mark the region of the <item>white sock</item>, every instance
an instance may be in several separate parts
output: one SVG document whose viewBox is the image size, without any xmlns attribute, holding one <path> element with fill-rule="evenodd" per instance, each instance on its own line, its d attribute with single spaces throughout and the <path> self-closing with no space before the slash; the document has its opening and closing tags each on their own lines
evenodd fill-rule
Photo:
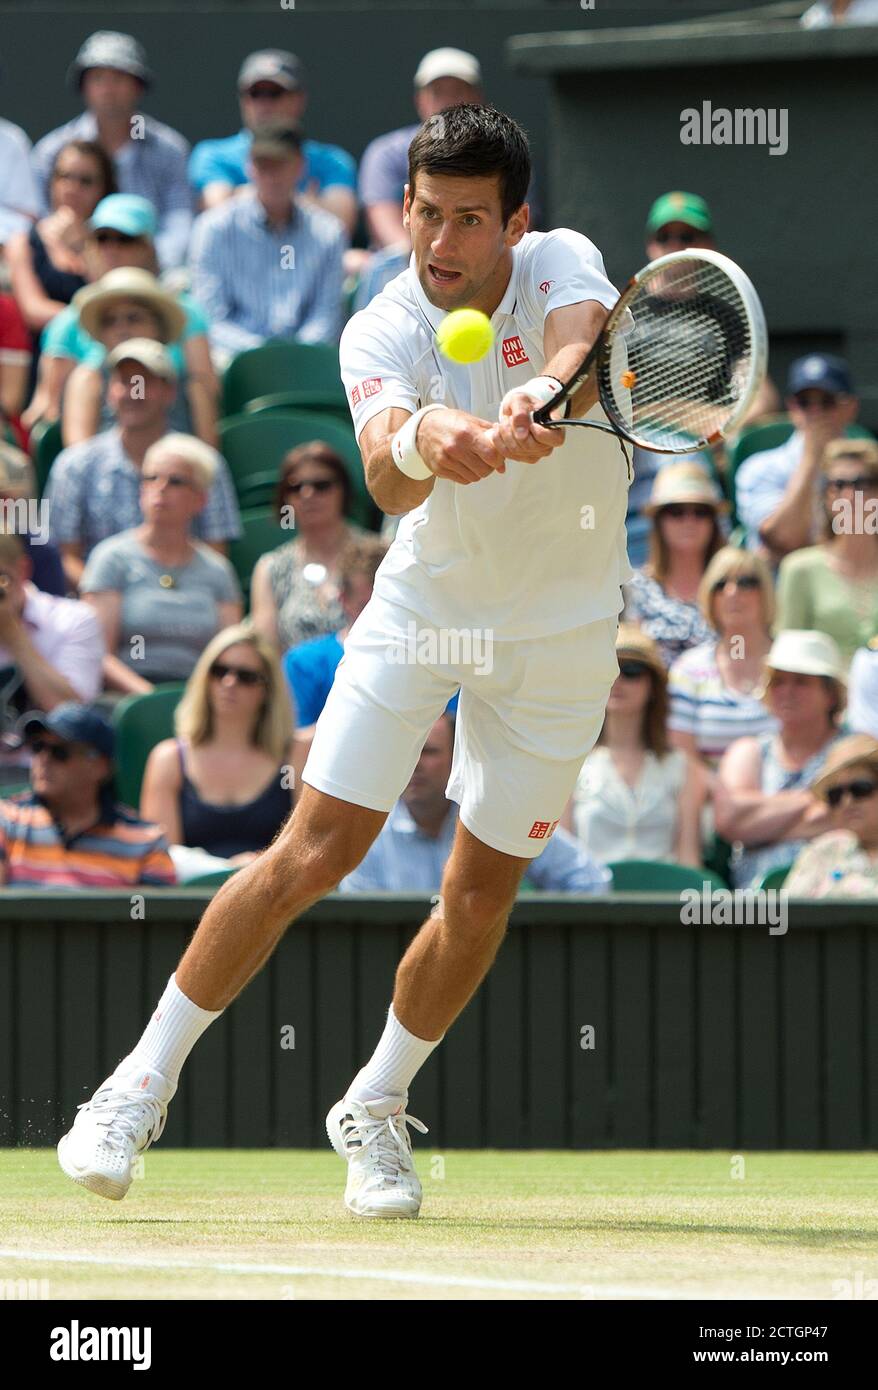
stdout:
<svg viewBox="0 0 878 1390">
<path fill-rule="evenodd" d="M 163 1075 L 176 1087 L 183 1064 L 200 1036 L 222 1011 L 213 1012 L 202 1009 L 180 991 L 172 974 L 152 1017 L 141 1038 L 124 1064 L 131 1062 L 150 1067 Z"/>
<path fill-rule="evenodd" d="M 396 1017 L 391 1004 L 385 1029 L 375 1051 L 369 1061 L 358 1073 L 347 1092 L 348 1096 L 365 1104 L 376 1114 L 386 1109 L 388 1114 L 407 1100 L 409 1084 L 442 1038 L 431 1041 L 419 1038 L 409 1032 Z M 386 1102 L 386 1106 L 375 1102 Z"/>
</svg>

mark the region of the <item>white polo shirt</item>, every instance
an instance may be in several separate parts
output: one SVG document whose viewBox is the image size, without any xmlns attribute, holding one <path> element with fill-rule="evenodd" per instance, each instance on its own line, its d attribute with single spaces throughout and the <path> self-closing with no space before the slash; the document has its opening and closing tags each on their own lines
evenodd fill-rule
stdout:
<svg viewBox="0 0 878 1390">
<path fill-rule="evenodd" d="M 622 609 L 621 585 L 631 577 L 626 548 L 625 518 L 631 474 L 630 447 L 603 431 L 570 428 L 564 444 L 536 465 L 507 460 L 506 470 L 466 486 L 439 477 L 426 501 L 402 519 L 395 539 L 376 576 L 375 593 L 408 608 L 434 626 L 490 628 L 496 640 L 519 640 L 562 632 L 618 613 Z M 504 393 L 544 371 L 543 334 L 546 315 L 557 308 L 591 299 L 610 309 L 619 295 L 606 277 L 600 252 L 586 237 L 569 229 L 527 233 L 515 248 L 509 285 L 494 315 L 495 347 L 482 361 L 468 366 L 451 363 L 439 351 L 434 334 L 446 314 L 429 301 L 417 278 L 413 263 L 347 324 L 340 343 L 341 370 L 358 436 L 370 418 L 393 406 L 413 411 L 435 400 L 494 422 Z M 598 405 L 593 418 L 606 419 Z"/>
</svg>

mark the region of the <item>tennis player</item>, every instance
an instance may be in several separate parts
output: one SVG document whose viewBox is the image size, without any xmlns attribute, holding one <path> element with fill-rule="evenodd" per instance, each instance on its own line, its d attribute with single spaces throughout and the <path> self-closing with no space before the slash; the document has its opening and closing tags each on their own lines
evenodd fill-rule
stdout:
<svg viewBox="0 0 878 1390">
<path fill-rule="evenodd" d="M 595 245 L 574 230 L 528 233 L 529 152 L 525 134 L 511 118 L 484 105 L 460 105 L 423 125 L 411 144 L 403 213 L 414 246 L 410 267 L 349 322 L 341 341 L 341 363 L 370 492 L 385 513 L 406 515 L 376 578 L 374 595 L 353 628 L 314 739 L 297 808 L 272 846 L 218 890 L 141 1038 L 85 1107 L 59 1145 L 60 1164 L 70 1177 L 107 1198 L 125 1196 L 136 1156 L 160 1136 L 184 1061 L 199 1037 L 264 965 L 290 924 L 359 864 L 411 776 L 428 732 L 454 692 L 461 687 L 449 797 L 460 804 L 459 825 L 437 905 L 400 961 L 386 1025 L 378 1045 L 327 1118 L 328 1137 L 348 1165 L 346 1205 L 364 1217 L 415 1217 L 422 1201 L 407 1128 L 427 1129 L 407 1112 L 408 1087 L 474 993 L 495 959 L 526 863 L 544 850 L 600 730 L 609 690 L 618 672 L 614 646 L 622 583 L 629 578 L 624 523 L 631 464 L 618 438 L 602 431 L 537 427 L 530 416 L 581 363 L 617 297 Z M 435 333 L 447 312 L 465 305 L 485 311 L 495 330 L 495 347 L 476 365 L 456 366 L 437 352 Z M 604 418 L 590 381 L 573 398 L 572 413 Z"/>
</svg>

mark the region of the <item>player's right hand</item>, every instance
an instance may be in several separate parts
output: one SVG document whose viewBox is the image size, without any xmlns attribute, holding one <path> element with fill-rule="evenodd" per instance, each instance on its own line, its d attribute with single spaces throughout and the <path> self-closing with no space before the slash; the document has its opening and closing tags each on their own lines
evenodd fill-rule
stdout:
<svg viewBox="0 0 878 1390">
<path fill-rule="evenodd" d="M 493 442 L 493 424 L 465 412 L 453 409 L 430 411 L 420 422 L 417 434 L 417 449 L 423 460 L 436 476 L 463 484 L 475 483 L 495 471 L 505 473 L 505 459 Z"/>
</svg>

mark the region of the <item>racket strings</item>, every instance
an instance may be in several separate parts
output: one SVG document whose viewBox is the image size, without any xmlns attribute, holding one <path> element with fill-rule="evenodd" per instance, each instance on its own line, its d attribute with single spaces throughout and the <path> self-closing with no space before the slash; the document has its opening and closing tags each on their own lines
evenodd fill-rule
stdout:
<svg viewBox="0 0 878 1390">
<path fill-rule="evenodd" d="M 629 303 L 635 326 L 626 336 L 615 335 L 599 367 L 604 393 L 615 407 L 620 420 L 649 447 L 678 448 L 689 440 L 707 438 L 720 431 L 733 413 L 751 377 L 754 351 L 747 308 L 737 287 L 720 267 L 699 260 L 660 269 L 640 282 Z"/>
</svg>

